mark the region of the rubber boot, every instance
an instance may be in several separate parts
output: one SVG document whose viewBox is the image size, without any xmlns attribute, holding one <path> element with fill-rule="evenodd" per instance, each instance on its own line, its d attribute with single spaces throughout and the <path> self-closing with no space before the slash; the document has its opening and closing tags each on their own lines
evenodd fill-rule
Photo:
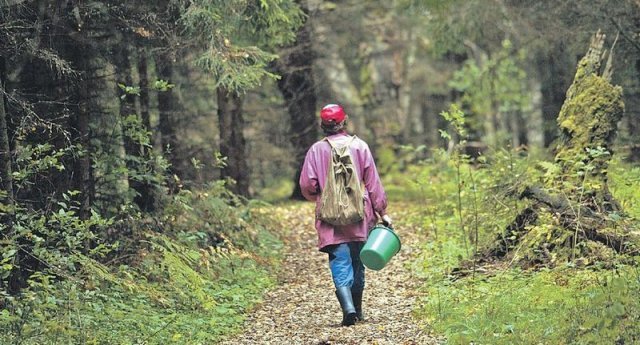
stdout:
<svg viewBox="0 0 640 345">
<path fill-rule="evenodd" d="M 346 286 L 347 287 L 338 287 L 336 290 L 336 295 L 342 308 L 343 314 L 342 326 L 350 326 L 355 324 L 356 318 L 356 310 L 354 305 L 350 287 Z"/>
<path fill-rule="evenodd" d="M 365 320 L 363 315 L 362 308 L 362 301 L 363 291 L 362 289 L 358 289 L 356 290 L 352 289 L 352 296 L 356 313 L 356 317 L 357 321 L 363 321 Z"/>
</svg>

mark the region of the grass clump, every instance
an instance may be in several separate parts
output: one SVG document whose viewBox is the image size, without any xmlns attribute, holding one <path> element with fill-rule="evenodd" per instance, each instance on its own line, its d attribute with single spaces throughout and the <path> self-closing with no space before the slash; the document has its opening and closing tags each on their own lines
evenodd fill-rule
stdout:
<svg viewBox="0 0 640 345">
<path fill-rule="evenodd" d="M 426 318 L 435 332 L 446 335 L 448 344 L 606 344 L 610 343 L 631 344 L 640 340 L 640 331 L 636 326 L 640 313 L 640 304 L 635 297 L 640 291 L 638 273 L 634 267 L 624 266 L 615 271 L 599 270 L 580 270 L 568 267 L 562 269 L 546 270 L 530 273 L 514 270 L 504 270 L 488 276 L 483 274 L 475 279 L 467 277 L 454 281 L 445 280 L 429 285 L 426 289 L 427 295 L 417 313 Z"/>
</svg>

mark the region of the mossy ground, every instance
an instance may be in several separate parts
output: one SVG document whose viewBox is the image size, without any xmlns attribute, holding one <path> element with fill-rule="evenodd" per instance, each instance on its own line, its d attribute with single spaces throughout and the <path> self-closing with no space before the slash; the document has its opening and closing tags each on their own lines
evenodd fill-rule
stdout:
<svg viewBox="0 0 640 345">
<path fill-rule="evenodd" d="M 411 216 L 396 221 L 413 224 L 421 230 L 426 240 L 422 247 L 422 252 L 414 266 L 416 273 L 423 278 L 423 297 L 415 305 L 415 315 L 430 325 L 426 328 L 435 334 L 444 335 L 448 344 L 630 344 L 640 341 L 640 330 L 637 326 L 640 316 L 640 303 L 635 296 L 640 292 L 640 274 L 635 264 L 638 259 L 633 256 L 607 252 L 611 257 L 590 257 L 586 260 L 558 260 L 554 267 L 523 270 L 512 258 L 480 263 L 474 266 L 469 260 L 476 251 L 476 238 L 479 252 L 492 245 L 492 241 L 502 232 L 518 210 L 527 207 L 526 203 L 497 192 L 496 185 L 504 188 L 524 178 L 530 178 L 538 165 L 533 157 L 515 158 L 504 152 L 491 158 L 492 166 L 462 166 L 462 179 L 458 185 L 455 163 L 437 158 L 422 167 L 413 167 L 408 174 L 397 173 L 386 178 L 384 182 L 396 184 L 390 189 L 395 199 L 409 195 L 416 199 L 405 208 Z M 632 220 L 640 216 L 640 175 L 638 169 L 614 159 L 609 169 L 611 191 L 625 209 Z M 555 226 L 552 219 L 540 219 L 539 226 Z M 459 192 L 461 197 L 461 214 L 456 202 Z M 527 250 L 524 244 L 515 250 L 522 254 Z"/>
</svg>

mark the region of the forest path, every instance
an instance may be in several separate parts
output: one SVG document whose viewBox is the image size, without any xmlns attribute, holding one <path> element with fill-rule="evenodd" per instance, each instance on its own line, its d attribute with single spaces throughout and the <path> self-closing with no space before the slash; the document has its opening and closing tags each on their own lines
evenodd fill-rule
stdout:
<svg viewBox="0 0 640 345">
<path fill-rule="evenodd" d="M 417 253 L 418 234 L 408 228 L 405 233 L 401 226 L 398 232 L 402 240 L 402 249 L 382 271 L 366 270 L 366 285 L 363 301 L 363 309 L 366 321 L 351 327 L 339 327 L 342 315 L 334 290 L 327 261 L 327 255 L 318 251 L 316 246 L 317 238 L 313 225 L 313 203 L 296 203 L 283 206 L 274 207 L 273 211 L 285 227 L 285 256 L 277 287 L 265 295 L 264 302 L 249 315 L 242 332 L 227 340 L 222 344 L 436 344 L 440 341 L 423 330 L 412 317 L 412 312 L 418 293 L 419 280 L 407 265 Z M 395 215 L 396 210 L 390 208 L 390 214 Z"/>
</svg>

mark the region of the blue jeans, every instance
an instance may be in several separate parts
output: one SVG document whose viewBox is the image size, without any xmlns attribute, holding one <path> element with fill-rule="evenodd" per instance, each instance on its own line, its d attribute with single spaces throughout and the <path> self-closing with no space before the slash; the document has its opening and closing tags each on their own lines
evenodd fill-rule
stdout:
<svg viewBox="0 0 640 345">
<path fill-rule="evenodd" d="M 325 250 L 329 256 L 329 264 L 335 288 L 347 286 L 355 291 L 364 289 L 365 281 L 365 277 L 364 266 L 360 260 L 359 254 L 365 242 L 349 242 L 330 246 Z"/>
</svg>

